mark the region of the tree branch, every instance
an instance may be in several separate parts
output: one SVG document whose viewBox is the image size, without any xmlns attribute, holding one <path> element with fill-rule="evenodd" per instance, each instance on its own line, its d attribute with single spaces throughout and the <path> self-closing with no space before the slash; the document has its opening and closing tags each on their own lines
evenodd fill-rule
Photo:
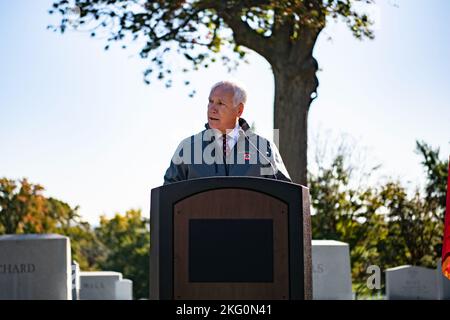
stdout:
<svg viewBox="0 0 450 320">
<path fill-rule="evenodd" d="M 246 47 L 255 51 L 265 57 L 269 57 L 273 54 L 272 45 L 273 44 L 272 37 L 266 37 L 258 33 L 249 26 L 247 22 L 243 21 L 241 18 L 242 8 L 236 8 L 232 10 L 221 5 L 221 8 L 215 8 L 219 15 L 230 28 L 232 29 L 235 42 L 239 45 L 242 45 Z"/>
</svg>

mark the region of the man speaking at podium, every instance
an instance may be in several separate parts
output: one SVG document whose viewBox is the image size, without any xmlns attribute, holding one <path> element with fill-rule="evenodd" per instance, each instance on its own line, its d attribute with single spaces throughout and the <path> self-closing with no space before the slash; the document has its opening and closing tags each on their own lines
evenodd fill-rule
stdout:
<svg viewBox="0 0 450 320">
<path fill-rule="evenodd" d="M 244 89 L 236 83 L 225 81 L 221 81 L 213 86 L 210 92 L 207 113 L 207 120 L 206 129 L 194 135 L 183 140 L 179 145 L 164 176 L 164 184 L 197 178 L 217 176 L 250 176 L 267 178 L 286 181 L 291 181 L 278 150 L 275 144 L 251 131 L 246 121 L 241 117 L 245 106 L 247 95 Z"/>
</svg>

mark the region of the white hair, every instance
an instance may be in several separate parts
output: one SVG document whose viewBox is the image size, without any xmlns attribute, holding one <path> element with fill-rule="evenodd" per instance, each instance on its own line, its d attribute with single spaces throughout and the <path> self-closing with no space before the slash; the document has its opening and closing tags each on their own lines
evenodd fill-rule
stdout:
<svg viewBox="0 0 450 320">
<path fill-rule="evenodd" d="M 246 91 L 242 85 L 237 83 L 238 82 L 226 81 L 221 81 L 217 83 L 211 88 L 211 92 L 217 88 L 223 86 L 229 88 L 233 90 L 233 102 L 234 106 L 236 106 L 241 103 L 245 104 L 247 99 L 247 95 Z"/>
</svg>

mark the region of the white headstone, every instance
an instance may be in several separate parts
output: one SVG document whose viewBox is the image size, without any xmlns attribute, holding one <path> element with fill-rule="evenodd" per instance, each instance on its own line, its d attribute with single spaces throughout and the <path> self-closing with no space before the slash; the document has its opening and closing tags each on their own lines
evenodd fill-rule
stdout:
<svg viewBox="0 0 450 320">
<path fill-rule="evenodd" d="M 438 290 L 436 270 L 422 267 L 405 265 L 389 269 L 386 270 L 386 299 L 391 300 L 431 300 L 438 299 Z"/>
<path fill-rule="evenodd" d="M 350 261 L 349 244 L 332 240 L 312 240 L 313 293 L 313 299 L 318 300 L 352 300 L 352 287 Z"/>
<path fill-rule="evenodd" d="M 442 270 L 442 266 L 441 259 L 438 260 L 438 265 L 436 270 L 437 272 L 438 292 L 438 299 L 443 300 L 450 300 L 450 280 L 443 275 Z"/>
<path fill-rule="evenodd" d="M 71 272 L 71 262 L 70 239 L 64 236 L 53 234 L 28 234 L 24 235 L 6 235 L 0 236 L 0 299 L 23 300 L 72 300 Z"/>
<path fill-rule="evenodd" d="M 119 300 L 131 300 L 133 299 L 132 288 L 132 281 L 128 279 L 124 279 L 116 282 L 115 287 L 116 295 L 116 299 Z"/>
<path fill-rule="evenodd" d="M 96 272 L 80 272 L 80 300 L 116 300 L 116 282 L 122 280 L 122 274 L 118 272 L 104 271 L 100 271 Z"/>
</svg>

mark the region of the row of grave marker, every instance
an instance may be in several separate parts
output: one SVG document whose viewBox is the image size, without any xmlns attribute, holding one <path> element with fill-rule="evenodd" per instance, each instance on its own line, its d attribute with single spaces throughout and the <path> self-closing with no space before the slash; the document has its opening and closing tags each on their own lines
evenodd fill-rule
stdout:
<svg viewBox="0 0 450 320">
<path fill-rule="evenodd" d="M 32 299 L 93 300 L 97 299 L 108 300 L 120 299 L 125 300 L 132 300 L 132 281 L 123 278 L 121 273 L 109 271 L 91 272 L 80 271 L 78 264 L 71 261 L 70 244 L 70 239 L 64 236 L 51 234 L 43 235 L 6 235 L 0 236 L 0 299 Z M 349 246 L 345 243 L 329 240 L 312 240 L 313 287 L 313 299 L 320 299 L 333 300 L 338 299 L 349 300 L 353 298 L 351 274 Z M 450 280 L 443 277 L 440 268 L 436 270 L 412 266 L 403 266 L 386 270 L 386 299 L 450 299 Z"/>
</svg>

